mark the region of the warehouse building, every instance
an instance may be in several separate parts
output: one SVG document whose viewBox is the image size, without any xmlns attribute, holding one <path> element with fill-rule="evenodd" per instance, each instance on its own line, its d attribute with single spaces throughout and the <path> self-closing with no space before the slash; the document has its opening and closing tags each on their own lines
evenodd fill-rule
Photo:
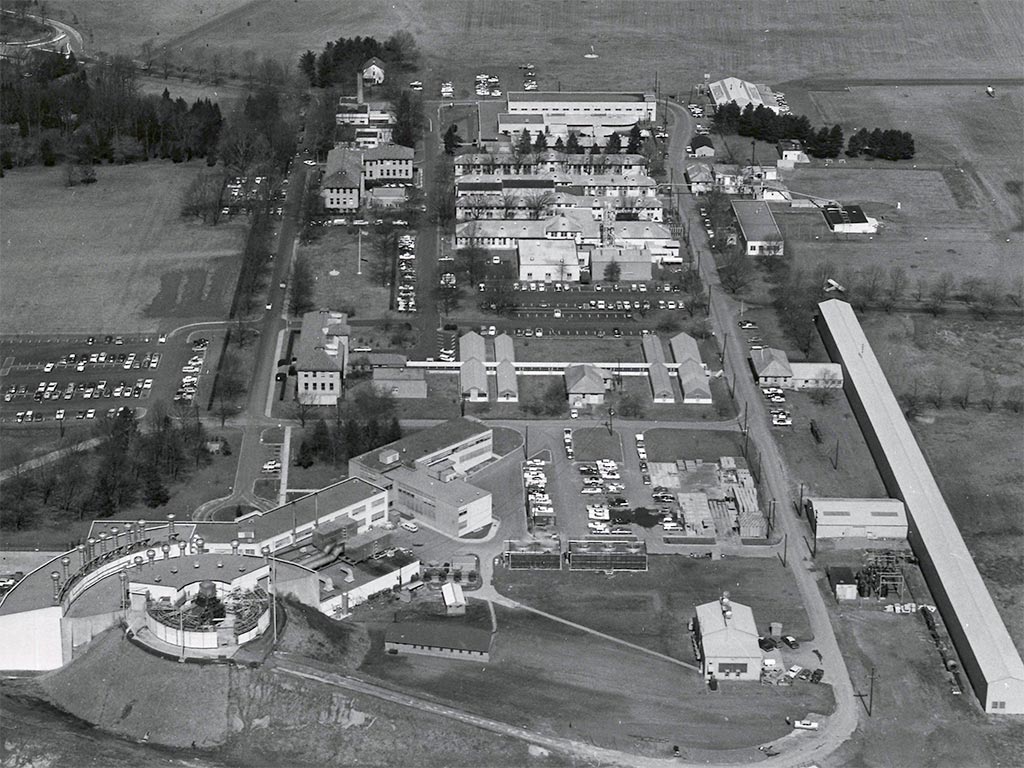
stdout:
<svg viewBox="0 0 1024 768">
<path fill-rule="evenodd" d="M 804 499 L 805 509 L 817 539 L 857 538 L 905 540 L 907 535 L 907 521 L 905 507 L 902 501 L 895 499 L 839 498 L 824 498 L 810 497 Z"/>
<path fill-rule="evenodd" d="M 762 656 L 758 643 L 758 635 L 752 611 L 748 606 L 731 602 L 727 593 L 718 600 L 697 606 L 694 628 L 701 658 L 702 673 L 706 678 L 746 680 L 760 680 Z"/>
<path fill-rule="evenodd" d="M 980 574 L 871 347 L 850 305 L 838 299 L 819 303 L 818 328 L 829 355 L 843 367 L 846 393 L 889 493 L 904 502 L 909 521 L 908 538 L 976 694 L 986 712 L 996 714 L 1024 714 L 1024 664 Z"/>
</svg>

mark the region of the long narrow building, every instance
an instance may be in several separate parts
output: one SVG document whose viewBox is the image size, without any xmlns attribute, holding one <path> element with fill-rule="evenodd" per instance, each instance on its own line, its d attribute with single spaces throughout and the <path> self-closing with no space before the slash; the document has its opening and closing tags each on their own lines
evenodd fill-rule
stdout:
<svg viewBox="0 0 1024 768">
<path fill-rule="evenodd" d="M 986 712 L 994 714 L 1024 714 L 1024 663 L 1010 636 L 867 339 L 850 305 L 837 299 L 819 303 L 818 329 L 831 358 L 842 365 L 846 393 L 889 493 L 904 502 L 909 520 L 909 540 L 973 687 Z"/>
</svg>

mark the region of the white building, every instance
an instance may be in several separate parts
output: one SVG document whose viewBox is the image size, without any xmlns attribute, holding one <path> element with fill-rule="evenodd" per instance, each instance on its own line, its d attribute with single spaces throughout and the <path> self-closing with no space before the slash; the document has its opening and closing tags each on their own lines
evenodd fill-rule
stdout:
<svg viewBox="0 0 1024 768">
<path fill-rule="evenodd" d="M 804 500 L 805 509 L 817 539 L 852 538 L 885 539 L 906 540 L 908 527 L 905 506 L 899 499 L 837 498 L 827 498 L 809 497 Z"/>
<path fill-rule="evenodd" d="M 321 195 L 325 209 L 329 211 L 345 212 L 357 210 L 360 206 L 362 190 L 361 170 L 357 156 L 347 149 L 335 148 L 328 153 L 324 178 L 321 184 Z"/>
<path fill-rule="evenodd" d="M 342 389 L 342 383 L 348 362 L 350 331 L 345 313 L 323 309 L 307 312 L 303 317 L 302 326 L 294 358 L 294 366 L 297 378 L 295 397 L 302 403 L 316 405 L 336 405 Z"/>
<path fill-rule="evenodd" d="M 525 128 L 533 134 L 540 131 L 549 136 L 549 143 L 559 138 L 566 140 L 570 132 L 575 133 L 583 146 L 604 142 L 612 132 L 627 133 L 637 122 L 657 122 L 657 97 L 652 93 L 570 92 L 521 91 L 508 93 L 506 111 L 498 116 L 498 133 L 515 135 Z"/>
<path fill-rule="evenodd" d="M 747 606 L 731 602 L 727 595 L 718 600 L 697 606 L 694 628 L 700 650 L 702 674 L 707 678 L 756 681 L 760 679 L 762 656 L 758 643 L 758 633 L 751 609 Z"/>
<path fill-rule="evenodd" d="M 568 282 L 580 282 L 580 264 L 575 239 L 534 239 L 530 240 L 519 240 L 517 245 L 519 277 L 521 281 Z"/>
<path fill-rule="evenodd" d="M 377 57 L 371 57 L 362 65 L 361 69 L 362 79 L 366 82 L 374 84 L 382 84 L 385 78 L 385 63 Z"/>
</svg>

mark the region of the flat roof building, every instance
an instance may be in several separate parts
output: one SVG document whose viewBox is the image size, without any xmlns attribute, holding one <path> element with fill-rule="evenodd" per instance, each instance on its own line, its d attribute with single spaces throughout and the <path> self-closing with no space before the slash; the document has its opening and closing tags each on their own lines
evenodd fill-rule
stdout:
<svg viewBox="0 0 1024 768">
<path fill-rule="evenodd" d="M 385 446 L 349 459 L 349 475 L 361 478 L 390 492 L 391 503 L 400 509 L 418 515 L 434 527 L 452 536 L 462 536 L 485 527 L 491 523 L 491 494 L 465 481 L 466 474 L 493 457 L 493 431 L 480 421 L 464 416 L 412 434 Z"/>
<path fill-rule="evenodd" d="M 652 261 L 650 252 L 636 247 L 610 246 L 605 246 L 591 249 L 590 262 L 591 278 L 594 282 L 604 280 L 607 268 L 613 262 L 618 265 L 619 273 L 618 281 L 650 281 L 652 274 Z"/>
<path fill-rule="evenodd" d="M 846 393 L 889 493 L 904 502 L 908 518 L 908 538 L 973 687 L 986 712 L 996 714 L 1024 714 L 1024 663 L 984 582 L 917 443 L 896 398 L 850 304 L 831 299 L 819 304 L 818 327 L 831 358 L 843 366 Z"/>
<path fill-rule="evenodd" d="M 384 643 L 386 651 L 398 654 L 407 653 L 473 661 L 488 662 L 492 638 L 490 631 L 446 622 L 400 622 L 389 624 L 385 632 Z"/>
</svg>

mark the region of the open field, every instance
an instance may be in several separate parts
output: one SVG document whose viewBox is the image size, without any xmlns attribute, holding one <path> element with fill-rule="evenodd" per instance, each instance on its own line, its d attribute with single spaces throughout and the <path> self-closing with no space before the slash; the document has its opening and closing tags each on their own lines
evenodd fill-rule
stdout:
<svg viewBox="0 0 1024 768">
<path fill-rule="evenodd" d="M 647 430 L 644 434 L 646 447 L 650 462 L 673 462 L 684 459 L 691 460 L 699 459 L 716 462 L 723 456 L 740 456 L 742 452 L 742 436 L 736 433 L 659 428 Z"/>
<path fill-rule="evenodd" d="M 605 87 L 653 87 L 655 70 L 666 91 L 686 94 L 703 73 L 744 75 L 755 81 L 777 82 L 807 76 L 935 77 L 937 73 L 987 77 L 1018 74 L 1023 11 L 1012 1 L 953 7 L 942 0 L 905 0 L 882 3 L 850 3 L 834 0 L 810 4 L 771 2 L 718 5 L 713 12 L 700 0 L 589 3 L 579 0 L 556 4 L 521 0 L 404 0 L 381 7 L 370 5 L 342 9 L 328 0 L 305 0 L 300 14 L 290 5 L 264 0 L 219 17 L 208 11 L 198 18 L 185 3 L 170 3 L 178 13 L 171 35 L 210 18 L 207 24 L 174 40 L 176 46 L 245 50 L 251 48 L 292 62 L 305 48 L 320 49 L 326 41 L 359 34 L 383 38 L 398 28 L 412 31 L 425 54 L 424 81 L 433 92 L 436 80 L 453 79 L 460 97 L 471 87 L 472 73 L 485 70 L 503 76 L 503 83 L 513 83 L 517 64 L 527 61 L 537 64 L 541 87 L 580 88 L 600 83 Z M 156 20 L 143 18 L 118 24 L 110 44 L 150 36 Z M 85 3 L 92 28 L 103 28 L 103 3 Z M 598 59 L 582 58 L 593 43 Z"/>
<path fill-rule="evenodd" d="M 732 558 L 721 560 L 694 559 L 675 555 L 651 555 L 648 573 L 616 573 L 613 579 L 599 573 L 510 571 L 504 568 L 495 569 L 495 586 L 503 594 L 527 605 L 678 659 L 695 663 L 686 625 L 698 604 L 716 599 L 726 589 L 735 601 L 752 607 L 759 630 L 766 631 L 770 621 L 782 621 L 785 633 L 810 641 L 809 623 L 792 576 L 777 559 Z"/>
<path fill-rule="evenodd" d="M 696 673 L 526 612 L 496 606 L 498 629 L 488 664 L 409 656 L 387 656 L 375 646 L 360 671 L 360 677 L 372 677 L 447 701 L 456 701 L 461 708 L 542 732 L 652 756 L 669 757 L 672 743 L 700 750 L 732 750 L 752 747 L 785 734 L 784 716 L 789 712 L 829 712 L 832 708 L 831 688 L 825 685 L 778 688 L 749 683 L 723 683 L 719 693 L 710 694 Z"/>
<path fill-rule="evenodd" d="M 929 165 L 950 166 L 952 171 L 946 174 L 958 207 L 963 211 L 969 211 L 995 233 L 1020 232 L 1024 226 L 1024 203 L 1020 187 L 1024 172 L 1024 158 L 1020 151 L 1020 137 L 1024 127 L 1024 87 L 998 86 L 996 98 L 988 98 L 980 85 L 959 86 L 855 87 L 847 91 L 814 91 L 811 95 L 823 123 L 842 123 L 848 134 L 857 126 L 896 127 L 914 134 L 916 154 L 912 162 L 920 167 Z M 889 163 L 880 161 L 872 165 L 883 167 Z"/>
<path fill-rule="evenodd" d="M 235 282 L 242 224 L 207 227 L 182 221 L 177 213 L 181 193 L 200 171 L 201 163 L 177 165 L 154 161 L 136 165 L 98 167 L 98 183 L 85 187 L 67 188 L 62 168 L 29 168 L 9 172 L 0 183 L 0 228 L 4 233 L 4 257 L 0 271 L 2 298 L 0 302 L 0 327 L 8 334 L 34 334 L 65 331 L 106 333 L 151 331 L 199 320 L 220 319 L 227 314 Z"/>
<path fill-rule="evenodd" d="M 862 205 L 866 214 L 882 221 L 877 235 L 837 236 L 828 230 L 819 211 L 791 209 L 784 205 L 772 205 L 786 239 L 786 254 L 791 263 L 809 270 L 826 261 L 844 270 L 861 270 L 877 265 L 887 273 L 892 265 L 904 267 L 912 288 L 920 279 L 933 280 L 940 272 L 951 271 L 959 278 L 970 276 L 984 279 L 1012 274 L 1020 266 L 1021 234 L 1008 232 L 1008 219 L 997 225 L 980 207 L 959 205 L 958 196 L 971 186 L 966 177 L 947 181 L 950 174 L 939 170 L 913 170 L 909 168 L 878 163 L 870 168 L 817 167 L 801 168 L 784 176 L 786 183 L 793 191 Z"/>
<path fill-rule="evenodd" d="M 937 650 L 920 615 L 898 616 L 881 611 L 878 607 L 837 605 L 834 598 L 826 597 L 839 643 L 856 692 L 867 694 L 871 669 L 875 670 L 873 717 L 861 717 L 857 732 L 826 763 L 837 768 L 858 768 L 862 766 L 966 766 L 984 768 L 1017 764 L 1024 749 L 1024 727 L 1018 718 L 984 716 L 970 688 L 960 696 L 952 696 Z"/>
<path fill-rule="evenodd" d="M 237 105 L 244 101 L 248 91 L 246 87 L 233 84 L 223 84 L 217 85 L 201 84 L 172 77 L 167 79 L 153 75 L 143 75 L 138 78 L 138 86 L 141 93 L 161 95 L 165 89 L 168 90 L 172 99 L 183 98 L 189 105 L 197 99 L 208 99 L 220 105 L 221 113 L 226 117 L 231 115 Z"/>
<path fill-rule="evenodd" d="M 577 461 L 588 462 L 600 459 L 610 459 L 619 463 L 623 462 L 623 448 L 621 438 L 617 432 L 611 433 L 606 429 L 599 427 L 573 429 L 573 445 Z"/>
</svg>

